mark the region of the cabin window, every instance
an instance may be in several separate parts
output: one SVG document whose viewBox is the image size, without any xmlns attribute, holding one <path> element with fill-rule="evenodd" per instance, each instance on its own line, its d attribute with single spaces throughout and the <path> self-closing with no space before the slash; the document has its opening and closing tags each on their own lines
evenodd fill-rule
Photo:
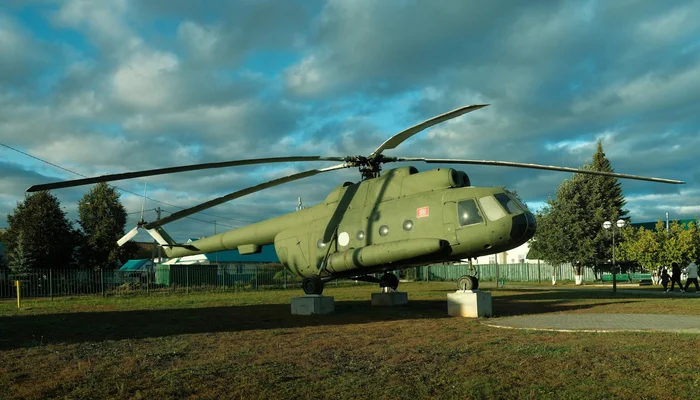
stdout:
<svg viewBox="0 0 700 400">
<path fill-rule="evenodd" d="M 518 206 L 515 201 L 508 196 L 504 193 L 499 193 L 494 195 L 494 196 L 509 214 L 516 214 L 522 212 L 522 211 Z"/>
<path fill-rule="evenodd" d="M 500 219 L 506 216 L 505 212 L 499 205 L 499 204 L 493 196 L 480 197 L 479 202 L 486 215 L 490 221 L 495 221 Z"/>
<path fill-rule="evenodd" d="M 458 216 L 460 225 L 463 226 L 475 224 L 483 222 L 483 219 L 478 209 L 474 200 L 463 200 L 458 203 Z"/>
</svg>

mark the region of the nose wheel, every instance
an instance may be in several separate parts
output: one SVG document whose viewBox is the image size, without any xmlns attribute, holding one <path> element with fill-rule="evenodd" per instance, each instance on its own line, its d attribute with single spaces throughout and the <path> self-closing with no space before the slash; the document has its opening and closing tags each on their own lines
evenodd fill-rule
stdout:
<svg viewBox="0 0 700 400">
<path fill-rule="evenodd" d="M 324 284 L 320 277 L 316 276 L 305 277 L 302 283 L 302 287 L 305 293 L 305 294 L 309 295 L 314 294 L 318 295 L 322 294 Z"/>
<path fill-rule="evenodd" d="M 395 274 L 391 273 L 385 273 L 380 279 L 380 287 L 383 288 L 387 287 L 390 288 L 395 291 L 398 287 L 399 283 L 399 279 L 398 278 Z"/>
<path fill-rule="evenodd" d="M 458 290 L 474 290 L 478 289 L 478 279 L 475 277 L 467 275 L 464 275 L 459 278 L 457 282 Z"/>
</svg>

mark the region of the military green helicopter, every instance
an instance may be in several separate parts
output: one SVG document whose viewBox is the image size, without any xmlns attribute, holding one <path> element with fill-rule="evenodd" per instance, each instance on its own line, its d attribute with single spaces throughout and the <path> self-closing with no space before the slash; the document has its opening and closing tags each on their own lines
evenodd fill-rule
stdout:
<svg viewBox="0 0 700 400">
<path fill-rule="evenodd" d="M 135 236 L 140 228 L 145 229 L 159 244 L 169 258 L 236 249 L 242 254 L 253 254 L 261 251 L 262 246 L 273 244 L 281 263 L 293 273 L 303 277 L 302 288 L 306 294 L 322 294 L 324 283 L 341 278 L 368 281 L 396 290 L 400 281 L 391 271 L 439 262 L 451 262 L 509 250 L 526 242 L 535 234 L 536 225 L 535 218 L 525 205 L 507 190 L 495 187 L 473 187 L 466 172 L 448 168 L 439 168 L 422 172 L 411 166 L 391 169 L 381 173 L 381 164 L 395 162 L 423 162 L 431 164 L 471 164 L 526 168 L 599 175 L 681 185 L 682 181 L 536 164 L 483 160 L 388 157 L 383 154 L 428 127 L 487 106 L 480 104 L 465 106 L 427 120 L 391 137 L 368 156 L 329 157 L 313 156 L 299 156 L 237 160 L 148 170 L 36 185 L 29 188 L 28 192 L 188 171 L 246 165 L 287 162 L 334 161 L 342 163 L 328 167 L 309 170 L 276 179 L 237 191 L 152 222 L 141 221 L 117 243 L 121 246 Z M 352 167 L 358 167 L 363 180 L 357 182 L 345 182 L 330 192 L 323 202 L 317 205 L 184 244 L 175 242 L 161 227 L 165 224 L 246 195 L 275 186 L 320 174 Z M 478 281 L 474 276 L 464 275 L 457 284 L 463 289 L 477 289 Z M 372 274 L 384 273 L 379 279 Z"/>
</svg>

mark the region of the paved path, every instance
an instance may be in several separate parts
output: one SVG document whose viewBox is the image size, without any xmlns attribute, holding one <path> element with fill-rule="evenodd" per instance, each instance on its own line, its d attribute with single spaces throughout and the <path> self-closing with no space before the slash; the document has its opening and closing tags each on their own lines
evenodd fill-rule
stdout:
<svg viewBox="0 0 700 400">
<path fill-rule="evenodd" d="M 627 331 L 658 331 L 692 333 L 700 333 L 700 316 L 657 314 L 597 314 L 575 313 L 548 313 L 542 314 L 486 319 L 481 322 L 485 325 L 504 328 L 574 332 L 604 332 Z"/>
</svg>

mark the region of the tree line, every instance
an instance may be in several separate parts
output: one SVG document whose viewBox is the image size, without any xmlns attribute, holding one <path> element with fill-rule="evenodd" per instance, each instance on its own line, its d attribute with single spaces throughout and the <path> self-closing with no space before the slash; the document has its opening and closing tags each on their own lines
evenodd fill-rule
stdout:
<svg viewBox="0 0 700 400">
<path fill-rule="evenodd" d="M 103 183 L 98 183 L 78 201 L 78 218 L 76 226 L 68 219 L 58 199 L 48 191 L 37 192 L 29 195 L 22 201 L 18 202 L 16 208 L 7 217 L 9 226 L 0 239 L 5 245 L 6 253 L 0 262 L 0 267 L 10 268 L 14 272 L 20 273 L 40 269 L 58 269 L 77 268 L 106 269 L 118 267 L 117 261 L 125 261 L 131 258 L 151 258 L 150 251 L 146 254 L 132 241 L 119 248 L 116 243 L 124 234 L 127 217 L 125 209 L 119 199 L 120 195 L 115 188 Z"/>
<path fill-rule="evenodd" d="M 684 265 L 700 257 L 700 237 L 697 224 L 691 223 L 686 227 L 674 222 L 667 232 L 662 222 L 657 223 L 655 231 L 632 227 L 628 209 L 624 209 L 626 202 L 621 186 L 617 178 L 613 177 L 583 174 L 574 174 L 571 178 L 559 185 L 554 196 L 548 198 L 544 207 L 536 213 L 537 230 L 530 242 L 531 258 L 538 258 L 553 264 L 568 263 L 591 267 L 606 266 L 613 257 L 612 234 L 615 229 L 615 259 L 622 264 L 643 269 L 652 270 L 675 261 Z M 615 172 L 603 150 L 602 144 L 599 140 L 591 162 L 582 168 L 596 171 Z M 627 225 L 621 229 L 614 225 L 620 218 Z M 603 228 L 604 221 L 610 221 L 613 225 L 610 229 Z"/>
</svg>

